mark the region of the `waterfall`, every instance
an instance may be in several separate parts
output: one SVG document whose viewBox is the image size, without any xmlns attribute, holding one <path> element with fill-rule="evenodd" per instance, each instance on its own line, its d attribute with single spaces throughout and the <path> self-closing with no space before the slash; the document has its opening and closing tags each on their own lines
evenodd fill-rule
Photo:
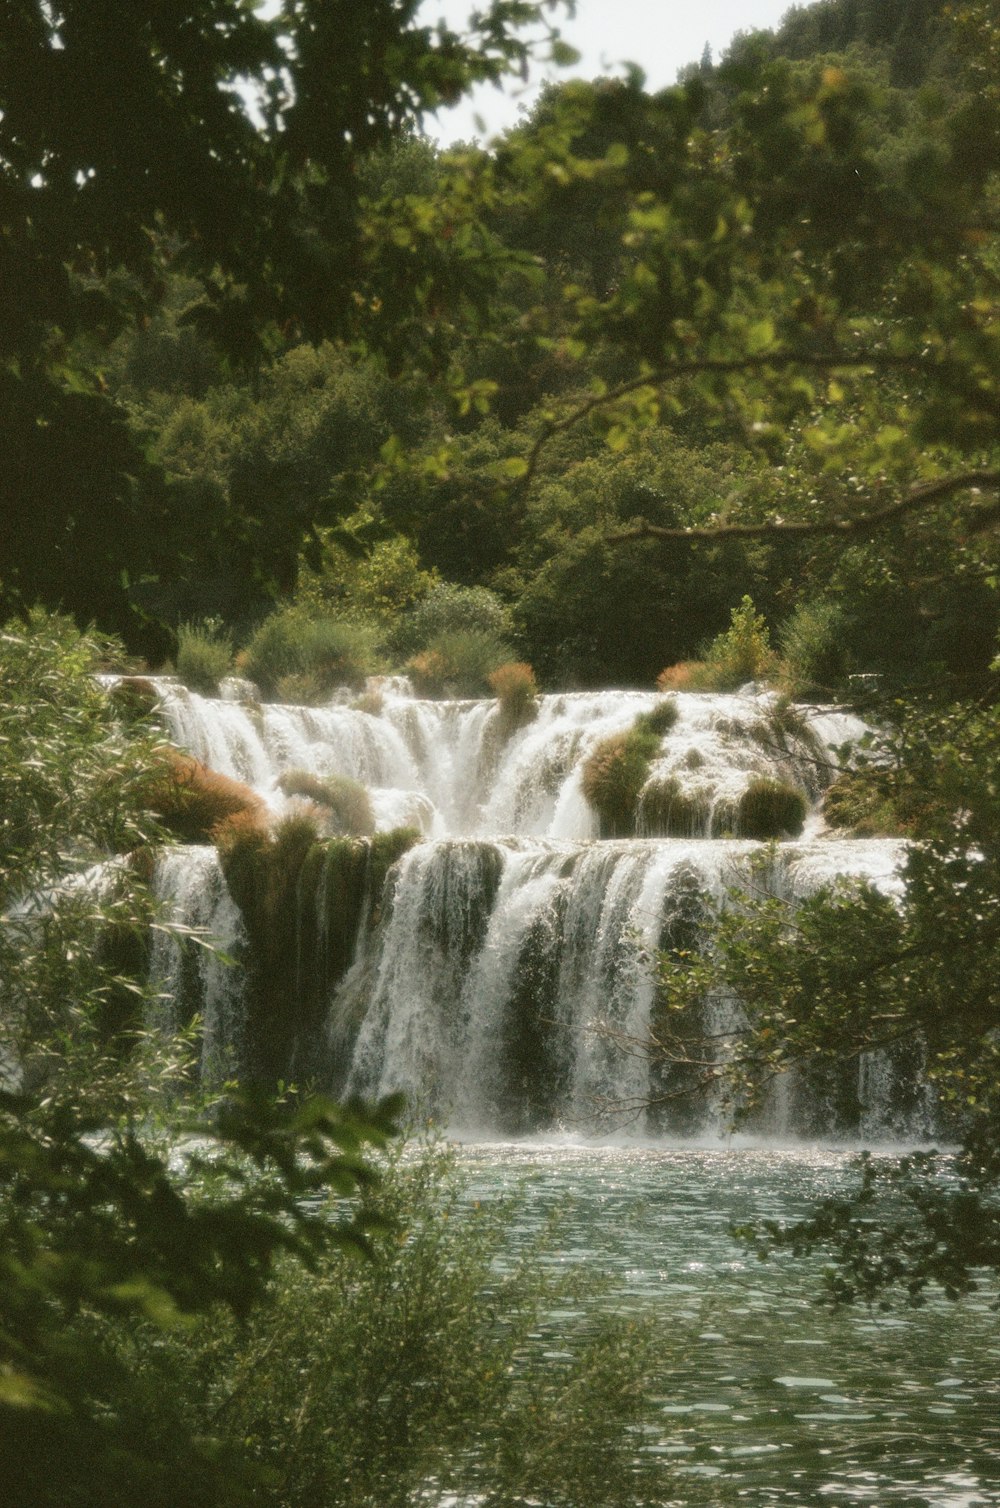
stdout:
<svg viewBox="0 0 1000 1508">
<path fill-rule="evenodd" d="M 153 986 L 154 1018 L 151 1023 L 173 1031 L 188 1027 L 197 1018 L 200 1023 L 202 1080 L 212 1086 L 231 1076 L 238 1066 L 238 1046 L 243 1024 L 243 983 L 241 962 L 246 952 L 246 937 L 240 913 L 226 886 L 214 847 L 164 848 L 157 859 L 152 883 L 160 904 L 159 923 L 154 930 L 150 952 L 150 973 Z"/>
<path fill-rule="evenodd" d="M 808 813 L 801 836 L 775 845 L 765 883 L 777 895 L 800 896 L 840 875 L 852 875 L 894 892 L 903 850 L 894 840 L 844 840 L 823 832 L 817 801 L 833 773 L 830 749 L 859 739 L 864 726 L 851 715 L 830 708 L 785 708 L 773 694 L 750 688 L 732 695 L 606 691 L 541 696 L 531 720 L 510 728 L 495 701 L 420 701 L 396 680 L 319 709 L 208 699 L 164 679 L 157 683 L 159 711 L 172 739 L 216 770 L 250 784 L 279 817 L 297 805 L 278 785 L 289 770 L 350 777 L 368 787 L 379 832 L 411 824 L 422 838 L 390 868 L 383 895 L 356 900 L 338 940 L 336 969 L 321 963 L 326 934 L 346 892 L 312 876 L 307 895 L 300 884 L 296 959 L 282 975 L 288 990 L 312 996 L 283 1037 L 284 1069 L 303 1063 L 338 1090 L 368 1095 L 403 1089 L 415 1109 L 471 1131 L 519 1133 L 561 1124 L 579 1126 L 632 1111 L 646 1130 L 700 1130 L 713 1122 L 718 1107 L 672 1107 L 676 1082 L 642 1052 L 656 1009 L 655 955 L 662 946 L 678 946 L 710 901 L 719 901 L 762 844 L 731 833 L 742 797 L 758 781 L 797 791 Z M 669 701 L 674 706 L 638 796 L 632 837 L 600 838 L 600 820 L 584 794 L 588 758 Z M 228 951 L 247 948 L 212 850 L 188 849 L 162 859 L 156 878 L 180 914 L 228 937 Z M 212 1055 L 237 1035 L 239 979 L 184 960 L 182 948 L 164 943 L 155 955 L 165 994 L 198 999 Z M 915 1095 L 896 1113 L 898 1065 L 866 1059 L 857 1072 L 864 1130 L 888 1133 L 926 1109 Z M 766 1109 L 767 1130 L 813 1133 L 826 1108 L 793 1085 L 777 1090 Z M 689 836 L 664 836 L 658 828 L 666 791 L 696 813 Z"/>
</svg>

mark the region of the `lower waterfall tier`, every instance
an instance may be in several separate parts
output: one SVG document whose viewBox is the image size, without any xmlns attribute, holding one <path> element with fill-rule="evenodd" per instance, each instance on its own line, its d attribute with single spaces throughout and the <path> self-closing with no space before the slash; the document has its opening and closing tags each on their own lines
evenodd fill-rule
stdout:
<svg viewBox="0 0 1000 1508">
<path fill-rule="evenodd" d="M 696 941 L 707 901 L 721 901 L 754 855 L 767 854 L 763 882 L 773 894 L 795 898 L 840 875 L 852 875 L 892 891 L 902 851 L 895 841 L 818 839 L 768 848 L 749 841 L 654 839 L 582 843 L 515 839 L 423 841 L 401 855 L 376 851 L 381 840 L 339 840 L 313 846 L 255 912 L 244 891 L 234 905 L 213 849 L 173 850 L 158 865 L 159 891 L 181 922 L 213 931 L 236 968 L 222 971 L 205 950 L 180 941 L 162 945 L 156 959 L 165 997 L 173 997 L 178 1021 L 199 1012 L 205 1021 L 206 1062 L 272 1078 L 311 1077 L 338 1091 L 371 1095 L 403 1090 L 415 1114 L 431 1114 L 469 1132 L 517 1134 L 560 1125 L 589 1128 L 608 1119 L 653 1132 L 694 1134 L 720 1125 L 720 1107 L 685 1093 L 682 1069 L 651 1062 L 645 1049 L 658 1009 L 656 954 L 661 947 L 682 948 Z M 833 1081 L 785 1082 L 764 1107 L 757 1129 L 780 1135 L 857 1134 L 876 1139 L 927 1132 L 927 1108 L 913 1064 L 866 1059 Z M 732 1026 L 732 1008 L 707 1001 L 704 1036 L 721 1040 Z"/>
</svg>

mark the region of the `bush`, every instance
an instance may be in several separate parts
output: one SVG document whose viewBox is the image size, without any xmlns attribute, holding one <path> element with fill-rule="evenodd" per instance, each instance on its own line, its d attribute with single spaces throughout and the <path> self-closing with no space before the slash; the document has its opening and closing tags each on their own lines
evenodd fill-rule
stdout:
<svg viewBox="0 0 1000 1508">
<path fill-rule="evenodd" d="M 750 681 L 767 681 L 778 669 L 778 660 L 770 645 L 769 634 L 764 618 L 756 612 L 752 599 L 745 595 L 738 607 L 732 610 L 730 628 L 715 638 L 707 649 L 703 663 L 689 662 L 691 688 L 719 691 L 733 691 Z"/>
<path fill-rule="evenodd" d="M 699 674 L 704 668 L 702 662 L 682 661 L 667 667 L 658 674 L 656 681 L 657 690 L 671 691 L 699 689 Z"/>
<path fill-rule="evenodd" d="M 431 696 L 479 697 L 489 692 L 489 675 L 511 658 L 511 647 L 491 631 L 479 629 L 453 629 L 438 634 L 421 653 L 414 656 L 404 667 L 420 693 Z"/>
<path fill-rule="evenodd" d="M 765 840 L 799 836 L 809 809 L 807 799 L 799 789 L 784 781 L 765 778 L 755 778 L 739 799 L 731 813 L 718 810 L 713 826 L 721 828 L 731 825 L 737 836 L 753 839 Z"/>
<path fill-rule="evenodd" d="M 160 749 L 157 763 L 139 787 L 140 808 L 149 811 L 168 832 L 187 842 L 202 843 L 210 841 L 220 823 L 238 816 L 248 829 L 267 830 L 267 813 L 265 804 L 249 786 L 212 770 L 190 755 L 174 749 Z"/>
<path fill-rule="evenodd" d="M 542 1239 L 513 1258 L 508 1234 L 519 1213 L 513 1201 L 472 1202 L 452 1171 L 448 1154 L 433 1149 L 388 1169 L 376 1198 L 365 1201 L 361 1212 L 377 1220 L 373 1261 L 331 1252 L 309 1274 L 289 1262 L 274 1285 L 273 1304 L 241 1326 L 222 1312 L 171 1347 L 176 1391 L 188 1397 L 207 1431 L 241 1452 L 279 1484 L 263 1503 L 324 1504 L 328 1508 L 401 1508 L 424 1501 L 573 1504 L 580 1508 L 617 1508 L 662 1500 L 662 1477 L 655 1460 L 637 1461 L 636 1432 L 652 1409 L 648 1400 L 657 1344 L 650 1326 L 596 1311 L 599 1283 L 582 1269 L 548 1263 Z M 561 1363 L 544 1356 L 536 1337 L 549 1328 L 557 1331 Z"/>
<path fill-rule="evenodd" d="M 498 699 L 506 728 L 512 729 L 523 725 L 536 715 L 538 688 L 531 665 L 521 662 L 507 662 L 490 673 L 487 678 L 488 685 Z"/>
<path fill-rule="evenodd" d="M 363 784 L 349 777 L 335 775 L 322 777 L 303 770 L 292 770 L 280 775 L 278 782 L 279 787 L 286 796 L 302 796 L 328 811 L 331 825 L 338 835 L 351 836 L 369 836 L 375 831 L 375 820 L 368 791 Z"/>
<path fill-rule="evenodd" d="M 484 587 L 468 587 L 450 583 L 442 583 L 435 586 L 410 614 L 401 620 L 394 633 L 392 643 L 397 652 L 405 654 L 428 648 L 443 635 L 461 632 L 472 632 L 491 636 L 495 640 L 505 639 L 512 634 L 511 616 L 506 606 L 496 594 Z"/>
<path fill-rule="evenodd" d="M 233 657 L 232 639 L 214 619 L 199 623 L 182 623 L 177 630 L 178 646 L 175 664 L 176 673 L 187 687 L 194 691 L 210 696 L 218 695 L 220 682 L 231 672 Z"/>
<path fill-rule="evenodd" d="M 801 604 L 782 627 L 780 638 L 782 658 L 782 677 L 789 689 L 799 696 L 828 692 L 846 675 L 848 659 L 841 637 L 844 624 L 844 611 L 838 603 L 820 600 Z"/>
<path fill-rule="evenodd" d="M 355 620 L 311 616 L 294 607 L 280 609 L 264 620 L 252 637 L 239 659 L 240 670 L 259 686 L 264 697 L 280 692 L 308 693 L 310 701 L 322 700 L 340 686 L 362 687 L 368 675 L 378 669 L 376 630 L 369 624 Z"/>
</svg>

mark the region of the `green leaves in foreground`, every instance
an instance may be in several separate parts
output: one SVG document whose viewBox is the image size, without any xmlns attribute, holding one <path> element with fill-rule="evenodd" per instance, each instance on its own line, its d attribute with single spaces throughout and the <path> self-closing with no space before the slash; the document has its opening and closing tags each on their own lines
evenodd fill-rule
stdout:
<svg viewBox="0 0 1000 1508">
<path fill-rule="evenodd" d="M 180 1400 L 165 1409 L 129 1387 L 106 1329 L 120 1319 L 169 1331 L 222 1304 L 241 1320 L 263 1300 L 279 1254 L 309 1267 L 323 1250 L 339 1245 L 365 1250 L 374 1219 L 360 1209 L 338 1215 L 329 1208 L 329 1196 L 344 1200 L 371 1184 L 375 1175 L 363 1152 L 386 1144 L 394 1132 L 398 1104 L 389 1100 L 370 1110 L 314 1099 L 289 1107 L 242 1095 L 225 1102 L 212 1129 L 192 1128 L 192 1144 L 153 1149 L 134 1129 L 109 1130 L 65 1101 L 41 1101 L 4 1092 L 0 1097 L 0 1490 L 4 1502 L 57 1501 L 48 1486 L 28 1487 L 43 1460 L 74 1461 L 85 1479 L 88 1459 L 110 1476 L 102 1502 L 139 1501 L 123 1483 L 149 1479 L 150 1461 L 164 1456 L 142 1441 L 148 1428 L 170 1429 L 179 1459 L 187 1450 L 195 1478 L 191 1501 L 231 1501 L 210 1471 L 200 1486 L 196 1466 L 204 1463 L 202 1444 L 185 1436 Z"/>
</svg>

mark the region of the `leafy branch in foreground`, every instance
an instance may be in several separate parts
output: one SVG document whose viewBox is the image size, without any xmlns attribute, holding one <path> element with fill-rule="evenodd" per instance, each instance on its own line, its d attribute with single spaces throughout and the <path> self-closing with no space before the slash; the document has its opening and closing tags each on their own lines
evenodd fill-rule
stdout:
<svg viewBox="0 0 1000 1508">
<path fill-rule="evenodd" d="M 265 1299 L 279 1256 L 309 1266 L 330 1246 L 366 1248 L 373 1219 L 362 1204 L 336 1219 L 320 1195 L 345 1199 L 372 1183 L 375 1173 L 362 1154 L 366 1146 L 383 1147 L 396 1130 L 397 1103 L 387 1102 L 373 1110 L 343 1108 L 318 1099 L 291 1108 L 233 1096 L 220 1109 L 213 1126 L 191 1125 L 192 1145 L 157 1148 L 133 1126 L 110 1127 L 95 1113 L 79 1114 L 66 1099 L 43 1101 L 5 1092 L 0 1100 L 0 1480 L 6 1502 L 32 1504 L 78 1501 L 110 1503 L 166 1502 L 181 1464 L 190 1502 L 243 1502 L 250 1479 L 238 1456 L 186 1426 L 176 1403 L 150 1421 L 151 1399 L 136 1389 L 106 1338 L 105 1324 L 144 1322 L 164 1335 L 223 1305 L 241 1320 Z"/>
</svg>

